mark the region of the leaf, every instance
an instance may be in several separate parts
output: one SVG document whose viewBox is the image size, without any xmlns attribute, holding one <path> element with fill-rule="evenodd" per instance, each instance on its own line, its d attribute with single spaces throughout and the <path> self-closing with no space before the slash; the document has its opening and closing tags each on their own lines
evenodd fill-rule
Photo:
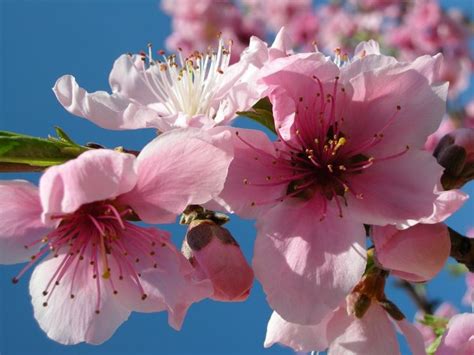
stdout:
<svg viewBox="0 0 474 355">
<path fill-rule="evenodd" d="M 10 132 L 0 131 L 0 163 L 8 163 L 3 171 L 11 171 L 12 164 L 21 164 L 39 168 L 44 167 L 61 164 L 71 159 L 75 158 L 88 149 L 77 145 L 71 145 L 71 143 L 60 140 L 51 140 L 23 135 Z"/>
<path fill-rule="evenodd" d="M 250 111 L 237 112 L 238 115 L 244 116 L 249 118 L 261 124 L 267 128 L 274 133 L 276 133 L 272 109 L 272 105 L 267 96 L 257 102 Z"/>
</svg>

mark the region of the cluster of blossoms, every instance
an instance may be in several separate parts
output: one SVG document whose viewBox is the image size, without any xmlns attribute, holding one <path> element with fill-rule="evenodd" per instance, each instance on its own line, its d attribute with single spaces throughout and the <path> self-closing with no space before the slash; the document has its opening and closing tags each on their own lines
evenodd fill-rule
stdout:
<svg viewBox="0 0 474 355">
<path fill-rule="evenodd" d="M 180 48 L 189 53 L 196 48 L 203 50 L 213 43 L 216 33 L 222 31 L 226 38 L 232 39 L 234 44 L 234 53 L 240 54 L 248 44 L 251 35 L 261 37 L 269 33 L 276 33 L 282 26 L 286 27 L 289 39 L 292 47 L 308 49 L 315 43 L 328 55 L 337 49 L 346 56 L 353 52 L 357 44 L 362 40 L 375 39 L 389 52 L 395 53 L 402 60 L 413 60 L 420 55 L 442 53 L 445 59 L 440 72 L 440 80 L 450 82 L 449 98 L 454 99 L 467 88 L 472 67 L 472 55 L 469 50 L 469 20 L 457 9 L 443 10 L 436 0 L 403 1 L 399 0 L 355 0 L 331 2 L 314 7 L 312 0 L 241 0 L 237 1 L 223 0 L 172 1 L 162 0 L 162 9 L 172 17 L 173 31 L 167 41 L 167 46 L 174 51 Z"/>
<path fill-rule="evenodd" d="M 70 74 L 59 78 L 52 90 L 65 109 L 104 128 L 118 130 L 152 128 L 160 134 L 136 154 L 102 148 L 89 150 L 61 165 L 49 167 L 40 178 L 39 187 L 23 180 L 0 181 L 0 263 L 7 264 L 29 261 L 12 282 L 17 283 L 29 269 L 35 267 L 29 285 L 36 319 L 50 338 L 67 345 L 82 342 L 97 344 L 107 340 L 131 312 L 168 312 L 170 325 L 179 330 L 190 305 L 206 298 L 222 301 L 242 301 L 248 297 L 255 273 L 274 312 L 268 324 L 265 346 L 279 343 L 300 351 L 328 351 L 332 354 L 399 354 L 396 332 L 402 332 L 414 354 L 424 354 L 429 342 L 384 292 L 388 274 L 414 283 L 433 278 L 444 266 L 451 250 L 450 232 L 444 221 L 461 207 L 469 196 L 457 189 L 474 177 L 474 130 L 464 127 L 431 142 L 445 114 L 448 86 L 443 71 L 443 55 L 422 55 L 404 62 L 382 54 L 378 43 L 371 40 L 358 43 L 350 57 L 340 48 L 333 59 L 316 49 L 296 54 L 290 49 L 317 33 L 340 36 L 337 27 L 346 32 L 345 9 L 330 4 L 325 10 L 332 24 L 313 18 L 310 1 L 246 1 L 242 4 L 255 10 L 252 21 L 246 24 L 233 2 L 218 2 L 228 9 L 224 18 L 212 1 L 163 2 L 166 9 L 176 15 L 170 46 L 182 46 L 177 55 L 155 54 L 152 49 L 135 55 L 122 55 L 115 61 L 110 76 L 111 92 L 86 92 Z M 474 317 L 468 314 L 452 317 L 439 344 L 439 354 L 473 351 Z M 220 226 L 227 220 L 219 212 L 255 219 L 257 234 L 251 268 L 228 230 Z M 268 106 L 273 139 L 262 131 L 229 126 L 240 111 L 256 115 L 261 104 Z M 214 30 L 203 25 L 202 19 L 207 17 L 222 20 L 222 38 L 235 35 L 233 46 L 220 39 L 216 50 L 192 51 L 186 46 L 206 44 Z M 289 30 L 281 29 L 271 47 L 257 37 L 248 38 L 268 10 L 275 14 L 269 24 L 274 29 L 293 20 Z M 189 227 L 180 252 L 166 231 L 141 224 L 173 224 L 179 214 Z M 398 1 L 358 1 L 353 4 L 367 11 L 382 11 L 397 16 Z M 240 58 L 231 59 L 235 47 L 242 47 Z M 352 28 L 343 35 L 353 37 L 361 28 Z"/>
</svg>

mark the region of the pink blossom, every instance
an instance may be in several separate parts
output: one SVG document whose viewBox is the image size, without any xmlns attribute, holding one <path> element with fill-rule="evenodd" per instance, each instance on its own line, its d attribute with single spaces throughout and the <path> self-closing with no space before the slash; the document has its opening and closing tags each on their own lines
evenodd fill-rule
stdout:
<svg viewBox="0 0 474 355">
<path fill-rule="evenodd" d="M 247 46 L 252 35 L 264 36 L 264 24 L 260 18 L 252 15 L 244 17 L 239 9 L 233 2 L 228 0 L 214 1 L 205 0 L 185 1 L 180 1 L 176 2 L 167 0 L 162 0 L 162 6 L 163 10 L 172 16 L 172 25 L 173 31 L 166 41 L 168 48 L 175 51 L 181 48 L 187 56 L 195 50 L 204 51 L 215 41 L 215 37 L 218 33 L 222 33 L 225 37 L 234 42 L 233 54 L 230 62 L 235 62 L 240 54 Z"/>
<path fill-rule="evenodd" d="M 397 230 L 394 226 L 376 227 L 373 228 L 373 238 L 377 259 L 384 268 L 391 271 L 392 274 L 407 280 L 417 282 L 429 280 L 442 270 L 450 254 L 450 241 L 447 226 L 443 223 L 435 224 L 419 224 L 404 230 Z"/>
<path fill-rule="evenodd" d="M 253 265 L 257 278 L 261 281 L 271 307 L 288 321 L 303 324 L 316 324 L 338 305 L 359 280 L 365 268 L 365 233 L 362 223 L 381 225 L 402 223 L 431 216 L 437 196 L 433 190 L 441 174 L 441 168 L 423 146 L 427 136 L 436 129 L 444 112 L 446 85 L 437 86 L 432 82 L 440 58 L 422 57 L 411 63 L 398 63 L 392 58 L 371 54 L 355 60 L 341 69 L 320 53 L 305 53 L 279 58 L 269 62 L 261 71 L 261 82 L 266 86 L 273 110 L 279 140 L 273 143 L 261 132 L 242 129 L 234 130 L 234 157 L 220 202 L 230 210 L 244 217 L 257 217 L 257 235 Z M 415 91 L 418 99 L 412 99 Z"/>
<path fill-rule="evenodd" d="M 398 320 L 389 315 L 379 304 L 373 302 L 361 319 L 347 313 L 345 303 L 330 313 L 318 325 L 303 325 L 287 322 L 274 311 L 267 327 L 267 332 L 265 342 L 265 347 L 269 347 L 276 343 L 288 346 L 297 351 L 323 351 L 327 348 L 330 355 L 355 354 L 373 355 L 388 354 L 401 354 L 396 337 L 396 331 L 399 330 L 406 338 L 413 354 L 418 355 L 425 354 L 422 337 L 418 330 L 405 319 Z"/>
<path fill-rule="evenodd" d="M 256 100 L 252 91 L 247 88 L 249 84 L 244 79 L 250 64 L 254 59 L 251 52 L 244 54 L 238 63 L 229 66 L 230 52 L 221 38 L 217 51 L 205 53 L 195 52 L 185 60 L 182 55 L 163 56 L 163 61 L 154 59 L 151 47 L 148 52 L 137 55 L 122 55 L 115 62 L 109 77 L 112 94 L 101 91 L 89 93 L 80 87 L 73 76 L 66 75 L 58 79 L 53 89 L 58 100 L 69 112 L 89 120 L 104 128 L 117 130 L 147 128 L 153 128 L 164 131 L 179 127 L 211 127 L 217 124 L 226 124 L 236 116 L 236 112 L 250 108 Z"/>
<path fill-rule="evenodd" d="M 391 7 L 398 6 L 402 3 L 402 0 L 351 0 L 350 2 L 360 7 L 364 10 L 368 11 L 381 10 L 385 10 L 387 7 Z"/>
<path fill-rule="evenodd" d="M 437 350 L 436 354 L 443 355 L 470 355 L 474 353 L 474 314 L 470 313 L 464 313 L 462 314 L 456 315 L 449 321 L 447 330 L 443 337 L 440 345 Z"/>
<path fill-rule="evenodd" d="M 49 168 L 40 179 L 39 189 L 25 181 L 0 181 L 0 199 L 3 211 L 0 217 L 0 263 L 30 261 L 12 281 L 17 283 L 28 269 L 36 265 L 30 281 L 30 290 L 35 316 L 40 326 L 53 340 L 65 344 L 84 342 L 99 344 L 108 339 L 132 311 L 145 312 L 168 311 L 170 325 L 179 330 L 189 305 L 213 294 L 210 281 L 197 279 L 193 268 L 171 242 L 169 233 L 158 229 L 141 227 L 130 222 L 138 217 L 147 223 L 172 222 L 188 203 L 205 203 L 218 194 L 223 186 L 231 154 L 225 146 L 225 134 L 211 136 L 198 130 L 188 129 L 163 134 L 147 145 L 136 159 L 133 155 L 102 149 L 89 151 L 62 165 Z M 209 164 L 199 156 L 213 156 L 213 165 Z"/>
<path fill-rule="evenodd" d="M 328 53 L 332 53 L 336 49 L 340 50 L 343 54 L 353 53 L 355 47 L 360 42 L 360 38 L 379 38 L 383 19 L 381 13 L 363 13 L 359 12 L 353 13 L 348 11 L 345 7 L 335 4 L 329 4 L 321 8 L 317 14 L 319 18 L 319 30 L 317 42 L 319 47 Z"/>
<path fill-rule="evenodd" d="M 213 285 L 214 293 L 211 298 L 221 301 L 243 301 L 248 298 L 254 277 L 253 271 L 247 262 L 238 244 L 227 229 L 223 228 L 208 220 L 191 222 L 182 249 L 184 254 L 195 268 L 200 271 L 204 278 L 210 279 Z"/>
<path fill-rule="evenodd" d="M 435 54 L 439 52 L 443 53 L 445 60 L 439 74 L 441 80 L 450 82 L 449 94 L 451 98 L 455 97 L 468 86 L 468 78 L 471 66 L 468 41 L 469 33 L 463 22 L 462 16 L 457 11 L 443 12 L 437 1 L 431 0 L 421 0 L 415 2 L 399 27 L 393 29 L 387 39 L 391 45 L 399 49 L 401 59 L 410 60 L 422 54 Z"/>
</svg>

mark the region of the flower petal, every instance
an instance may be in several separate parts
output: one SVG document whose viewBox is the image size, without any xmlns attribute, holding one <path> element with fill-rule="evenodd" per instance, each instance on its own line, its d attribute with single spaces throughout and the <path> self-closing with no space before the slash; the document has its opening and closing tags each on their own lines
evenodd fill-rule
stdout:
<svg viewBox="0 0 474 355">
<path fill-rule="evenodd" d="M 285 193 L 287 187 L 286 184 L 274 184 L 275 178 L 282 176 L 287 176 L 289 173 L 288 169 L 280 164 L 274 164 L 277 157 L 277 153 L 274 145 L 263 132 L 257 130 L 226 128 L 232 135 L 232 142 L 234 153 L 234 157 L 230 165 L 228 175 L 223 190 L 219 196 L 218 202 L 230 212 L 233 212 L 244 218 L 254 218 L 275 205 Z"/>
<path fill-rule="evenodd" d="M 132 100 L 144 106 L 150 104 L 154 103 L 158 100 L 147 84 L 145 74 L 145 67 L 141 55 L 133 55 L 123 54 L 115 61 L 109 76 L 109 82 L 113 93 Z"/>
<path fill-rule="evenodd" d="M 128 224 L 122 240 L 123 246 L 135 260 L 133 267 L 136 273 L 140 275 L 139 279 L 140 287 L 138 287 L 136 279 L 120 279 L 113 272 L 115 266 L 111 262 L 111 273 L 114 277 L 114 285 L 118 291 L 117 295 L 122 305 L 131 310 L 141 312 L 155 312 L 167 310 L 169 315 L 169 322 L 172 327 L 179 330 L 183 322 L 187 309 L 194 303 L 211 296 L 213 291 L 211 283 L 207 280 L 201 281 L 195 278 L 194 270 L 187 260 L 171 242 L 169 233 L 153 228 L 144 228 Z M 136 241 L 143 238 L 144 234 L 147 239 L 153 238 L 154 244 L 148 246 Z M 148 295 L 144 300 L 143 294 Z"/>
<path fill-rule="evenodd" d="M 49 230 L 41 221 L 41 214 L 42 210 L 39 198 L 38 188 L 29 182 L 21 180 L 14 180 L 10 181 L 0 181 L 0 264 L 12 264 L 25 261 L 31 257 L 38 250 L 42 243 L 31 244 L 41 239 Z M 27 249 L 24 247 L 30 245 Z"/>
<path fill-rule="evenodd" d="M 368 224 L 378 225 L 395 224 L 406 225 L 408 220 L 418 220 L 428 217 L 433 214 L 434 206 L 437 196 L 434 189 L 439 180 L 442 169 L 431 154 L 425 151 L 409 150 L 403 155 L 396 158 L 375 163 L 361 173 L 350 177 L 351 188 L 356 192 L 362 194 L 362 199 L 357 198 L 352 195 L 348 195 L 347 200 L 354 217 L 358 218 Z"/>
<path fill-rule="evenodd" d="M 413 355 L 424 355 L 426 354 L 423 337 L 419 330 L 412 324 L 405 319 L 402 320 L 395 323 L 406 339 L 410 349 Z"/>
<path fill-rule="evenodd" d="M 327 324 L 332 316 L 330 312 L 327 317 L 324 318 L 322 322 L 316 325 L 301 325 L 285 321 L 277 312 L 273 312 L 267 326 L 267 331 L 264 345 L 266 348 L 270 347 L 276 343 L 290 347 L 294 350 L 304 352 L 319 351 L 323 351 L 328 348 L 328 342 L 326 336 L 326 330 Z"/>
<path fill-rule="evenodd" d="M 112 199 L 132 189 L 137 181 L 137 176 L 135 164 L 135 156 L 104 149 L 99 149 L 86 152 L 75 159 L 58 166 L 51 167 L 45 172 L 40 181 L 40 195 L 43 208 L 43 219 L 45 223 L 50 222 L 50 217 L 55 214 L 65 214 L 74 212 L 82 205 L 97 201 Z"/>
<path fill-rule="evenodd" d="M 429 280 L 435 276 L 442 269 L 448 258 L 450 253 L 450 242 L 448 230 L 444 223 L 436 224 L 418 224 L 410 228 L 403 230 L 397 230 L 394 226 L 376 227 L 373 228 L 373 237 L 377 258 L 384 268 L 392 270 L 396 276 L 397 275 L 407 280 L 417 282 Z"/>
<path fill-rule="evenodd" d="M 320 206 L 313 202 L 307 203 L 288 201 L 274 208 L 259 219 L 257 224 L 258 232 L 254 254 L 254 270 L 264 289 L 270 306 L 287 321 L 305 325 L 318 323 L 342 302 L 348 293 L 360 279 L 364 271 L 366 263 L 365 246 L 365 233 L 362 225 L 347 219 L 341 219 L 335 210 L 328 209 L 326 218 L 320 222 Z"/>
<path fill-rule="evenodd" d="M 118 93 L 110 94 L 104 91 L 98 91 L 93 93 L 89 93 L 79 86 L 73 76 L 65 75 L 57 80 L 53 89 L 58 100 L 66 110 L 75 115 L 88 119 L 103 128 L 116 130 L 133 129 L 137 129 L 151 127 L 156 127 L 159 120 L 158 113 L 132 101 Z"/>
<path fill-rule="evenodd" d="M 444 355 L 467 355 L 472 354 L 472 350 L 474 349 L 474 314 L 470 313 L 465 313 L 454 316 L 449 322 L 447 330 L 442 339 L 441 344 L 437 350 L 437 354 Z"/>
<path fill-rule="evenodd" d="M 392 122 L 383 129 L 383 137 L 378 144 L 372 148 L 373 154 L 394 154 L 407 145 L 412 148 L 423 148 L 427 137 L 437 129 L 445 112 L 447 85 L 436 86 L 432 84 L 428 73 L 422 72 L 408 65 L 397 65 L 384 66 L 375 70 L 369 70 L 361 72 L 350 80 L 353 92 L 352 100 L 349 107 L 346 106 L 344 126 L 340 129 L 355 142 L 362 142 L 372 139 L 374 135 L 380 132 L 387 122 Z M 412 98 L 416 92 L 416 101 Z M 406 127 L 410 127 L 409 131 Z M 369 149 L 368 153 L 372 153 Z"/>
<path fill-rule="evenodd" d="M 60 254 L 57 258 L 49 257 L 38 265 L 33 272 L 30 283 L 30 289 L 35 317 L 42 329 L 47 333 L 48 337 L 62 344 L 69 345 L 84 342 L 92 344 L 100 344 L 109 339 L 120 325 L 128 318 L 130 311 L 122 306 L 112 293 L 110 288 L 102 286 L 100 300 L 100 313 L 96 315 L 97 305 L 96 281 L 92 279 L 92 270 L 88 264 L 83 263 L 78 268 L 73 278 L 74 267 L 69 267 L 61 280 L 61 284 L 57 286 L 46 296 L 42 295 L 48 283 L 60 266 L 66 254 Z M 72 285 L 74 285 L 74 298 L 70 298 Z M 43 306 L 46 301 L 48 306 Z"/>
<path fill-rule="evenodd" d="M 141 152 L 137 159 L 138 175 L 138 181 L 134 189 L 121 198 L 130 205 L 143 221 L 150 223 L 169 223 L 190 204 L 203 204 L 215 197 L 222 191 L 232 157 L 232 148 L 229 142 L 230 133 L 210 130 L 206 131 L 193 128 L 174 130 L 161 135 L 146 146 Z"/>
<path fill-rule="evenodd" d="M 327 328 L 328 336 L 331 342 L 328 354 L 333 355 L 359 354 L 370 355 L 399 355 L 399 348 L 394 327 L 384 310 L 376 304 L 372 304 L 361 320 L 349 315 L 348 316 L 344 306 L 338 309 L 329 323 Z"/>
</svg>

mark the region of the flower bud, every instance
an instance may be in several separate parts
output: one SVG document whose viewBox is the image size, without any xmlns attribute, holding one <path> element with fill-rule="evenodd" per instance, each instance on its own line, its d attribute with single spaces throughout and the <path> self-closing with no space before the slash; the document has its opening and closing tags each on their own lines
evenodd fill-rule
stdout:
<svg viewBox="0 0 474 355">
<path fill-rule="evenodd" d="M 200 272 L 202 277 L 210 279 L 214 288 L 214 293 L 211 298 L 220 301 L 243 301 L 248 297 L 253 281 L 254 276 L 253 271 L 247 262 L 238 244 L 228 230 L 218 225 L 210 220 L 195 220 L 190 223 L 182 249 L 183 253 L 195 268 Z"/>
<path fill-rule="evenodd" d="M 441 139 L 433 153 L 439 164 L 445 168 L 441 181 L 443 186 L 446 190 L 458 188 L 462 186 L 469 181 L 474 178 L 474 129 L 470 128 L 460 128 L 449 133 Z"/>
</svg>

